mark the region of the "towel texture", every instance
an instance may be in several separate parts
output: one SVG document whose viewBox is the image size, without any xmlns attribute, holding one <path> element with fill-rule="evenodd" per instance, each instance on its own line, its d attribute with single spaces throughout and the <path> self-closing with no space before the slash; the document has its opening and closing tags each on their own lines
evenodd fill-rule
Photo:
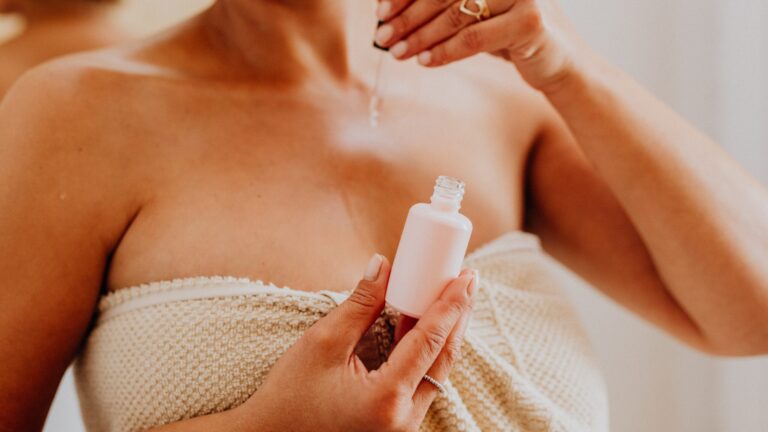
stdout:
<svg viewBox="0 0 768 432">
<path fill-rule="evenodd" d="M 260 387 L 274 362 L 315 322 L 324 316 L 349 294 L 326 291 L 309 293 L 249 280 L 228 277 L 196 277 L 142 285 L 113 292 L 101 299 L 97 321 L 74 367 L 83 416 L 89 431 L 137 431 L 189 418 L 223 411 L 241 404 Z M 522 233 L 509 233 L 473 252 L 466 258 L 466 266 L 481 270 L 476 306 L 462 346 L 463 354 L 447 381 L 448 394 L 437 397 L 420 428 L 424 431 L 603 431 L 608 429 L 606 393 L 602 379 L 580 326 L 561 290 L 583 282 L 541 251 L 537 237 Z M 391 347 L 396 314 L 387 307 L 357 349 L 363 360 L 372 367 L 385 360 Z"/>
</svg>

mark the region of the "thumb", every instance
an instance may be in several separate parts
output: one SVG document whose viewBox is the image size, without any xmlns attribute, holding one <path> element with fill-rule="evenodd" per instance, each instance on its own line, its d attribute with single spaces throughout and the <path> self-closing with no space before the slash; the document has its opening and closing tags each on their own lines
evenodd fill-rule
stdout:
<svg viewBox="0 0 768 432">
<path fill-rule="evenodd" d="M 351 354 L 359 341 L 368 329 L 379 316 L 384 307 L 386 290 L 389 277 L 390 265 L 386 258 L 376 253 L 369 262 L 363 278 L 349 297 L 323 319 L 323 324 L 334 330 L 338 336 L 339 346 L 345 350 L 347 354 Z"/>
</svg>

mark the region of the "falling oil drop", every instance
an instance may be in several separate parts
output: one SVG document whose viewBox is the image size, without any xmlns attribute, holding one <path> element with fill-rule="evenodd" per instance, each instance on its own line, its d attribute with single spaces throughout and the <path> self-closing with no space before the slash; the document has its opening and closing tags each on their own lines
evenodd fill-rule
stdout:
<svg viewBox="0 0 768 432">
<path fill-rule="evenodd" d="M 369 123 L 372 128 L 378 127 L 380 118 L 381 95 L 384 64 L 388 55 L 384 52 L 380 52 L 377 66 L 369 101 Z"/>
</svg>

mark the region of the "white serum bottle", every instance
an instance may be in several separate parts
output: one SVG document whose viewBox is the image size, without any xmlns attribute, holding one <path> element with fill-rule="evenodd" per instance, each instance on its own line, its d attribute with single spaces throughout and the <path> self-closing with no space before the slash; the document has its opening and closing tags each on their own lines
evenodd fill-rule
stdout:
<svg viewBox="0 0 768 432">
<path fill-rule="evenodd" d="M 417 203 L 409 211 L 393 263 L 386 296 L 386 303 L 398 312 L 419 319 L 439 296 L 450 281 L 459 275 L 473 229 L 471 221 L 459 212 L 465 189 L 465 183 L 452 177 L 441 176 L 437 180 L 430 203 Z"/>
</svg>

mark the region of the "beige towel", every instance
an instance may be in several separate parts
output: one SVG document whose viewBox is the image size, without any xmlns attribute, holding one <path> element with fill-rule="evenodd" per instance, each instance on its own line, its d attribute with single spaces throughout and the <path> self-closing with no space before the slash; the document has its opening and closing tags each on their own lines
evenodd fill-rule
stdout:
<svg viewBox="0 0 768 432">
<path fill-rule="evenodd" d="M 85 422 L 89 431 L 137 431 L 172 422 L 226 410 L 242 403 L 260 387 L 271 366 L 314 322 L 324 316 L 349 294 L 332 292 L 306 293 L 251 280 L 226 277 L 196 277 L 142 285 L 113 292 L 101 299 L 98 320 L 75 366 L 76 380 Z M 560 291 L 582 282 L 541 251 L 537 237 L 521 233 L 509 233 L 468 255 L 465 266 L 480 269 L 482 283 L 478 289 L 476 307 L 463 344 L 463 355 L 447 382 L 448 394 L 436 398 L 420 430 L 424 431 L 607 431 L 607 405 L 604 385 L 586 339 L 570 307 Z M 358 349 L 367 362 L 383 361 L 390 350 L 395 314 L 387 308 Z"/>
</svg>

